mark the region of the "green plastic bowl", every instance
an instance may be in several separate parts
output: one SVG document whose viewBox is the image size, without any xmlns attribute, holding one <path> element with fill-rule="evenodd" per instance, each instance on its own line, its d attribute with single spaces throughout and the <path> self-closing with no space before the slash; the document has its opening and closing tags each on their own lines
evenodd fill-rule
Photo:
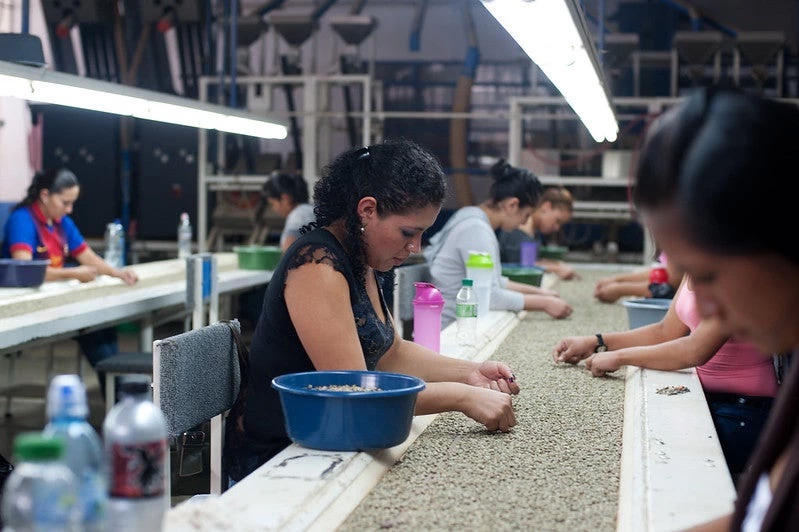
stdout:
<svg viewBox="0 0 799 532">
<path fill-rule="evenodd" d="M 536 267 L 503 267 L 502 271 L 502 275 L 508 277 L 510 280 L 535 286 L 540 287 L 542 281 L 544 270 Z"/>
<path fill-rule="evenodd" d="M 538 258 L 558 260 L 563 260 L 565 256 L 568 251 L 568 247 L 562 246 L 549 245 L 539 247 L 538 252 Z"/>
<path fill-rule="evenodd" d="M 282 252 L 280 248 L 276 246 L 235 246 L 234 251 L 237 255 L 239 268 L 247 270 L 274 270 L 282 256 Z"/>
</svg>

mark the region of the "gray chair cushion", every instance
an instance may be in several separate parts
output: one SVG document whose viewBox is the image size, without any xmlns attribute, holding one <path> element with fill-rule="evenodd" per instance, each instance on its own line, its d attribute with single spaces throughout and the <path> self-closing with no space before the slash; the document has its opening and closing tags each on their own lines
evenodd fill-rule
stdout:
<svg viewBox="0 0 799 532">
<path fill-rule="evenodd" d="M 238 320 L 214 324 L 158 341 L 156 345 L 160 352 L 160 396 L 161 408 L 167 418 L 170 435 L 177 436 L 203 422 L 230 409 L 238 396 L 240 384 L 240 371 L 237 349 L 231 326 L 239 333 L 240 327 Z"/>
<path fill-rule="evenodd" d="M 97 372 L 108 373 L 119 373 L 152 374 L 153 364 L 152 353 L 140 352 L 124 352 L 102 360 L 96 364 L 95 369 Z"/>
</svg>

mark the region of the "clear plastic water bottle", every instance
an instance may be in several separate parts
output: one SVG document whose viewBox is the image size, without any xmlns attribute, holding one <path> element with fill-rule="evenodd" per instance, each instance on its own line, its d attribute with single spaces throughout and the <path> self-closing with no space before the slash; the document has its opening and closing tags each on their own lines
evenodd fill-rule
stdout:
<svg viewBox="0 0 799 532">
<path fill-rule="evenodd" d="M 109 492 L 107 529 L 117 531 L 161 531 L 163 517 L 169 505 L 167 485 L 168 471 L 167 423 L 162 411 L 150 400 L 150 384 L 147 380 L 137 379 L 123 382 L 119 388 L 124 397 L 107 415 L 103 427 L 103 436 L 109 472 Z"/>
<path fill-rule="evenodd" d="M 2 513 L 5 531 L 80 531 L 80 512 L 77 500 L 77 480 L 70 470 L 61 460 L 65 450 L 65 443 L 60 439 L 47 437 L 39 433 L 23 433 L 14 439 L 14 451 L 18 464 L 9 477 L 4 488 L 2 507 Z"/>
<path fill-rule="evenodd" d="M 107 224 L 105 234 L 105 251 L 104 260 L 110 265 L 115 268 L 121 268 L 124 264 L 124 249 L 125 245 L 124 238 L 124 229 L 118 218 L 112 222 Z"/>
<path fill-rule="evenodd" d="M 85 387 L 78 375 L 56 375 L 50 383 L 47 399 L 47 413 L 49 421 L 42 433 L 46 436 L 60 438 L 65 442 L 66 447 L 63 461 L 70 469 L 79 483 L 78 497 L 81 514 L 81 530 L 96 531 L 104 530 L 107 504 L 107 492 L 105 463 L 102 443 L 98 434 L 87 421 L 89 412 Z"/>
<path fill-rule="evenodd" d="M 180 217 L 180 222 L 177 231 L 178 253 L 178 258 L 184 258 L 190 256 L 192 253 L 192 228 L 190 223 L 189 214 L 185 212 L 183 212 Z"/>
<path fill-rule="evenodd" d="M 457 294 L 456 299 L 457 337 L 458 346 L 460 350 L 468 350 L 476 348 L 476 332 L 478 311 L 476 295 L 473 288 L 473 280 L 466 278 L 462 280 L 462 286 Z"/>
</svg>

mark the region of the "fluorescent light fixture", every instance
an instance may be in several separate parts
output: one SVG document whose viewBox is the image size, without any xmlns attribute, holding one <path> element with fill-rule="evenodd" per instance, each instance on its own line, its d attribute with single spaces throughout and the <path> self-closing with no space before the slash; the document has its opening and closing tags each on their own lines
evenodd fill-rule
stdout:
<svg viewBox="0 0 799 532">
<path fill-rule="evenodd" d="M 274 120 L 260 120 L 253 114 L 231 108 L 182 97 L 54 71 L 42 68 L 0 61 L 0 96 L 9 96 L 35 102 L 61 105 L 205 129 L 215 129 L 226 132 L 270 139 L 284 139 L 287 135 L 286 125 Z"/>
<path fill-rule="evenodd" d="M 618 125 L 596 57 L 596 53 L 581 10 L 575 0 L 482 0 L 483 5 L 516 41 L 524 51 L 541 69 L 564 97 L 597 142 L 617 140 Z"/>
</svg>

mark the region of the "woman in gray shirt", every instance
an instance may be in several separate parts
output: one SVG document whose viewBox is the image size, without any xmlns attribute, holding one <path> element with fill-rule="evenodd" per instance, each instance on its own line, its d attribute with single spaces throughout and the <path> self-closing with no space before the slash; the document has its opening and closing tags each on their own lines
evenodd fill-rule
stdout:
<svg viewBox="0 0 799 532">
<path fill-rule="evenodd" d="M 442 327 L 455 320 L 455 299 L 462 280 L 466 275 L 465 263 L 471 250 L 489 252 L 495 267 L 490 300 L 492 310 L 542 310 L 559 319 L 570 315 L 573 309 L 553 291 L 509 280 L 501 275 L 500 253 L 496 230 L 512 231 L 527 220 L 532 214 L 541 196 L 542 186 L 537 177 L 528 170 L 511 166 L 501 159 L 490 170 L 493 181 L 488 199 L 479 205 L 463 207 L 451 217 L 440 231 L 433 236 L 424 252 L 425 257 L 430 266 L 432 281 L 440 290 L 445 300 L 445 305 L 442 317 Z"/>
<path fill-rule="evenodd" d="M 271 209 L 285 219 L 284 227 L 280 239 L 280 247 L 284 252 L 300 235 L 300 229 L 304 226 L 315 221 L 313 206 L 308 203 L 309 196 L 307 183 L 301 175 L 293 175 L 281 173 L 274 173 L 264 185 L 263 190 L 263 196 Z"/>
</svg>

